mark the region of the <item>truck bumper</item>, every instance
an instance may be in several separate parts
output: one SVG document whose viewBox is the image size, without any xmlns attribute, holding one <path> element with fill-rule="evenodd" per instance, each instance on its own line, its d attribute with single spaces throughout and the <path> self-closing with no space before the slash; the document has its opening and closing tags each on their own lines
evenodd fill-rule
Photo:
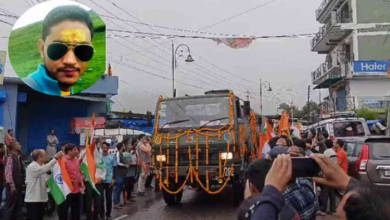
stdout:
<svg viewBox="0 0 390 220">
<path fill-rule="evenodd" d="M 206 174 L 206 171 L 209 171 L 209 175 L 214 173 L 215 177 L 219 177 L 219 166 L 217 165 L 201 165 L 203 166 L 199 166 L 198 171 L 200 178 L 202 179 L 203 175 L 205 178 Z M 227 177 L 231 171 L 231 177 L 237 176 L 238 177 L 240 173 L 241 164 L 235 164 L 233 167 L 233 171 L 229 170 L 231 169 L 231 165 L 229 165 L 225 167 L 222 166 L 222 171 L 221 171 L 224 177 Z M 178 166 L 178 171 L 177 169 L 178 176 L 182 178 L 183 177 L 185 178 L 187 175 L 189 170 L 189 166 Z M 176 176 L 175 166 L 168 166 L 168 171 L 171 176 Z M 167 171 L 166 166 L 164 166 L 160 173 L 161 175 L 161 173 L 165 176 Z"/>
</svg>

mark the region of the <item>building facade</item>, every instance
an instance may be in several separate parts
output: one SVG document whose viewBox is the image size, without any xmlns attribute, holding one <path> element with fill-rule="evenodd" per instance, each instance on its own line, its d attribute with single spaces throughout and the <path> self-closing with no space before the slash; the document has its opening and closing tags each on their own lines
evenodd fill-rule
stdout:
<svg viewBox="0 0 390 220">
<path fill-rule="evenodd" d="M 94 112 L 97 117 L 106 115 L 108 106 L 111 102 L 110 98 L 118 93 L 118 76 L 103 76 L 97 83 L 80 93 L 75 95 L 64 97 L 50 96 L 37 92 L 24 84 L 20 78 L 13 78 L 5 77 L 4 84 L 0 86 L 0 125 L 4 130 L 13 129 L 17 140 L 21 143 L 24 155 L 33 149 L 46 149 L 46 138 L 50 129 L 54 129 L 60 142 L 70 142 L 79 145 L 80 141 L 80 135 L 72 132 L 71 123 L 76 118 L 91 117 Z"/>
<path fill-rule="evenodd" d="M 318 68 L 311 73 L 312 82 L 315 86 L 315 89 L 329 89 L 329 95 L 322 103 L 322 109 L 326 112 L 353 110 L 364 108 L 375 109 L 381 109 L 386 108 L 386 103 L 389 99 L 390 93 L 390 73 L 389 69 L 390 63 L 390 38 L 389 34 L 390 26 L 390 2 L 382 0 L 324 0 L 320 6 L 316 11 L 316 17 L 317 21 L 323 24 L 319 31 L 311 41 L 311 50 L 320 54 L 326 54 L 325 62 L 321 64 Z"/>
</svg>

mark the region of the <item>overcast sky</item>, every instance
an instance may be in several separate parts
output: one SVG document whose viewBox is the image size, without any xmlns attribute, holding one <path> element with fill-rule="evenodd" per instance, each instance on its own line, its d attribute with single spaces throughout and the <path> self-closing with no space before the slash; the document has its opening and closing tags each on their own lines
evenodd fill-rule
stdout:
<svg viewBox="0 0 390 220">
<path fill-rule="evenodd" d="M 281 102 L 288 101 L 301 106 L 307 101 L 307 86 L 311 84 L 311 71 L 317 68 L 324 60 L 324 56 L 310 51 L 310 38 L 278 39 L 258 39 L 247 48 L 241 49 L 233 49 L 208 39 L 194 39 L 182 38 L 173 40 L 175 45 L 186 44 L 190 47 L 195 63 L 184 63 L 185 58 L 179 57 L 175 77 L 179 81 L 176 85 L 178 95 L 202 94 L 205 89 L 217 89 L 228 88 L 233 90 L 245 100 L 248 89 L 252 107 L 258 112 L 260 108 L 259 95 L 259 78 L 270 83 L 273 91 L 269 92 L 264 89 L 263 104 L 263 112 L 269 114 L 276 113 L 277 107 Z M 184 35 L 209 36 L 204 34 L 184 32 L 154 27 L 154 30 L 144 25 L 121 21 L 120 19 L 157 25 L 196 31 L 270 1 L 270 0 L 153 0 L 78 0 L 99 14 L 111 17 L 103 17 L 108 29 Z M 131 38 L 107 38 L 107 63 L 113 60 L 122 64 L 111 62 L 114 74 L 120 77 L 119 95 L 114 98 L 114 110 L 130 110 L 141 113 L 147 110 L 154 110 L 158 95 L 172 96 L 172 81 L 154 76 L 157 75 L 170 79 L 172 75 L 171 41 L 166 39 L 143 39 Z M 308 33 L 317 33 L 319 25 L 315 19 L 315 11 L 323 0 L 277 0 L 269 4 L 222 23 L 203 30 L 205 32 L 263 36 Z M 20 16 L 34 4 L 38 4 L 38 0 L 0 0 L 0 8 L 14 13 Z M 7 50 L 8 39 L 12 26 L 0 22 L 0 50 Z M 5 72 L 5 76 L 16 76 L 8 59 Z M 0 16 L 1 20 L 14 24 L 16 19 Z M 312 100 L 318 101 L 319 91 L 311 91 Z M 108 32 L 107 35 L 116 34 L 126 36 L 131 34 L 116 32 Z M 322 91 L 322 96 L 326 95 L 326 91 Z M 110 2 L 116 3 L 117 7 Z M 186 55 L 184 50 L 181 54 Z"/>
<path fill-rule="evenodd" d="M 80 6 L 86 10 L 90 10 L 91 9 L 82 4 L 72 1 L 63 0 L 59 1 L 58 0 L 56 1 L 48 1 L 41 4 L 37 4 L 25 11 L 20 17 L 14 25 L 13 29 L 11 30 L 14 30 L 39 21 L 42 21 L 50 11 L 56 7 L 63 5 L 76 5 Z"/>
</svg>

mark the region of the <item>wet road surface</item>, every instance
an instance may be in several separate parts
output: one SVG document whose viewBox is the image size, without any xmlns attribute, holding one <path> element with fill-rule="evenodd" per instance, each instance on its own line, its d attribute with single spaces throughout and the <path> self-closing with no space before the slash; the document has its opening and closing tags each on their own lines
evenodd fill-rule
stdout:
<svg viewBox="0 0 390 220">
<path fill-rule="evenodd" d="M 113 209 L 112 218 L 116 220 L 145 219 L 152 220 L 183 220 L 187 219 L 200 220 L 235 220 L 237 215 L 237 208 L 232 205 L 232 193 L 229 188 L 219 195 L 210 195 L 206 193 L 192 190 L 186 190 L 183 195 L 182 203 L 176 206 L 171 207 L 166 205 L 160 192 L 154 192 L 154 190 L 147 190 L 148 196 L 138 196 L 133 204 L 127 204 L 123 210 L 117 210 Z M 337 218 L 330 216 L 325 217 L 318 217 L 317 220 L 334 220 Z M 56 214 L 52 214 L 54 215 L 48 219 L 52 220 L 57 219 Z"/>
</svg>

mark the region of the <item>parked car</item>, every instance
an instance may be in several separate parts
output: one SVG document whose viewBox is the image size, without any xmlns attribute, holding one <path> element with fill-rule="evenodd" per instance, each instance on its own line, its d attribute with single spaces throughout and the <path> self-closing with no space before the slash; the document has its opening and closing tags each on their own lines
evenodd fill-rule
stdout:
<svg viewBox="0 0 390 220">
<path fill-rule="evenodd" d="M 390 137 L 378 136 L 373 136 L 358 140 L 352 140 L 346 141 L 346 150 L 348 157 L 348 174 L 352 177 L 364 182 L 369 182 L 373 184 L 383 186 L 390 187 Z"/>
</svg>

